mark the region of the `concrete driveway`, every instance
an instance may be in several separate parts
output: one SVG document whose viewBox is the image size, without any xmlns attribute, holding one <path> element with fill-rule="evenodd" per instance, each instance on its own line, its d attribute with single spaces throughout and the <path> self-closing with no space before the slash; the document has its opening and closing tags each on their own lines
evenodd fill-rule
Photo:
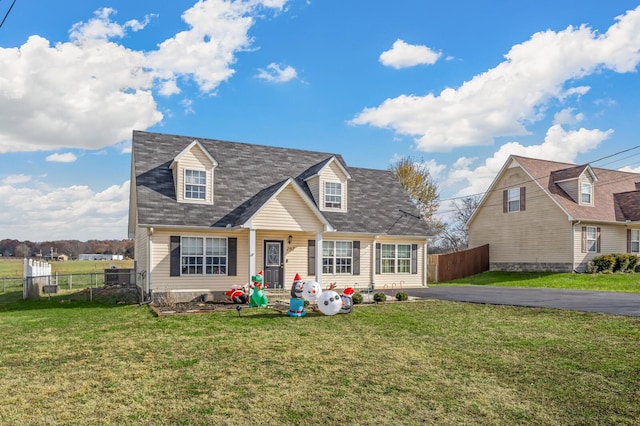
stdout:
<svg viewBox="0 0 640 426">
<path fill-rule="evenodd" d="M 408 295 L 425 299 L 433 299 L 487 304 L 521 306 L 551 308 L 631 316 L 640 316 L 640 293 L 626 293 L 555 289 L 488 286 L 435 286 L 430 288 L 405 289 Z"/>
</svg>

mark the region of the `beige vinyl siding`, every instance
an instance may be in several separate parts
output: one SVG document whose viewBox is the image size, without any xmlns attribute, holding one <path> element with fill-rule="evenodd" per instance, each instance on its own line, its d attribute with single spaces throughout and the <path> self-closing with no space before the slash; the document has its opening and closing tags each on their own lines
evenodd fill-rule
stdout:
<svg viewBox="0 0 640 426">
<path fill-rule="evenodd" d="M 320 180 L 319 176 L 314 176 L 306 181 L 307 185 L 309 188 L 313 196 L 313 198 L 317 206 L 321 207 L 323 204 L 322 205 L 322 200 L 320 197 Z"/>
<path fill-rule="evenodd" d="M 326 235 L 323 238 L 324 241 L 360 241 L 360 257 L 359 261 L 360 267 L 360 275 L 346 274 L 322 274 L 323 286 L 325 287 L 331 283 L 336 283 L 338 289 L 342 289 L 346 287 L 352 287 L 363 290 L 369 287 L 372 281 L 371 273 L 372 257 L 372 245 L 373 241 L 370 236 L 366 236 L 350 234 L 334 234 Z M 316 256 L 322 256 L 322 247 L 318 247 L 316 251 Z"/>
<path fill-rule="evenodd" d="M 324 229 L 324 225 L 320 220 L 313 212 L 310 207 L 301 197 L 290 184 L 283 190 L 262 209 L 251 221 L 251 226 L 256 229 L 263 229 L 299 231 L 312 231 L 319 232 Z"/>
<path fill-rule="evenodd" d="M 322 170 L 320 177 L 319 192 L 319 202 L 318 204 L 322 210 L 339 211 L 347 211 L 347 178 L 335 161 L 334 161 Z M 341 209 L 333 208 L 325 208 L 325 183 L 330 182 L 341 183 Z"/>
<path fill-rule="evenodd" d="M 595 257 L 603 254 L 622 253 L 627 253 L 627 227 L 618 225 L 616 226 L 601 224 L 583 222 L 575 225 L 573 235 L 575 264 L 574 267 L 578 272 L 585 272 L 587 263 Z M 582 228 L 586 226 L 600 227 L 600 252 L 582 252 Z"/>
<path fill-rule="evenodd" d="M 213 204 L 213 165 L 205 153 L 195 144 L 192 149 L 181 157 L 174 173 L 174 177 L 176 188 L 176 194 L 178 202 Z M 206 199 L 203 201 L 197 200 L 185 199 L 185 188 L 184 184 L 185 176 L 185 170 L 191 170 L 206 171 Z"/>
<path fill-rule="evenodd" d="M 269 231 L 257 231 L 256 236 L 256 273 L 264 268 L 264 240 L 282 240 L 283 244 L 285 261 L 284 274 L 284 288 L 289 289 L 297 272 L 304 281 L 315 280 L 315 275 L 308 275 L 308 240 L 316 240 L 316 233 Z M 360 289 L 368 287 L 371 280 L 371 238 L 363 239 L 362 236 L 346 235 L 339 236 L 332 233 L 330 240 L 350 241 L 360 241 L 360 275 L 344 274 L 323 274 L 322 279 L 323 289 L 333 281 L 341 288 L 358 285 Z M 292 244 L 288 244 L 288 235 L 292 235 Z M 317 249 L 316 255 L 321 255 L 321 249 Z M 325 235 L 324 241 L 329 240 Z"/>
<path fill-rule="evenodd" d="M 577 203 L 579 203 L 580 197 L 580 191 L 579 184 L 577 179 L 573 179 L 566 181 L 562 182 L 558 182 L 558 186 L 565 192 Z"/>
<path fill-rule="evenodd" d="M 424 240 L 395 238 L 379 238 L 374 243 L 387 244 L 417 244 L 418 248 L 417 257 L 417 274 L 405 273 L 383 273 L 375 275 L 375 290 L 388 290 L 404 288 L 419 287 L 425 285 L 424 281 Z M 375 261 L 375 245 L 372 246 L 373 251 L 370 263 L 373 265 Z"/>
<path fill-rule="evenodd" d="M 469 243 L 471 248 L 490 243 L 490 263 L 571 263 L 571 224 L 567 216 L 537 184 L 530 181 L 530 177 L 518 166 L 507 169 L 492 191 L 487 197 L 469 226 Z M 524 211 L 503 213 L 503 190 L 522 187 L 526 188 Z"/>
<path fill-rule="evenodd" d="M 248 265 L 248 233 L 235 233 L 213 232 L 209 231 L 161 230 L 156 229 L 153 235 L 153 272 L 152 283 L 154 292 L 173 291 L 193 292 L 206 291 L 226 291 L 233 285 L 242 285 L 247 284 L 249 266 Z M 170 276 L 170 236 L 219 237 L 237 237 L 237 276 Z"/>
</svg>

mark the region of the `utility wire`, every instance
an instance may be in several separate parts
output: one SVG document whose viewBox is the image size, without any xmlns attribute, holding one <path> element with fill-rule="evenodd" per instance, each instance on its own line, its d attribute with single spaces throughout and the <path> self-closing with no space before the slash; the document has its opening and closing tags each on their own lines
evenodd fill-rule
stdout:
<svg viewBox="0 0 640 426">
<path fill-rule="evenodd" d="M 598 162 L 603 160 L 609 158 L 640 148 L 640 145 L 637 145 L 630 148 L 620 151 L 614 153 L 591 161 L 583 164 L 590 164 Z M 462 196 L 440 199 L 439 202 L 453 201 L 470 197 L 482 196 L 498 190 L 488 190 L 483 192 L 479 193 Z M 519 183 L 520 184 L 537 181 L 546 177 L 551 176 L 548 174 L 546 175 L 532 178 L 532 179 L 525 180 Z M 572 167 L 577 167 L 581 165 L 575 165 Z M 632 156 L 628 156 L 627 158 Z"/>
<path fill-rule="evenodd" d="M 17 0 L 13 0 L 13 1 L 11 5 L 6 13 L 4 17 L 0 23 L 0 28 L 1 28 L 9 15 L 11 11 Z"/>
</svg>

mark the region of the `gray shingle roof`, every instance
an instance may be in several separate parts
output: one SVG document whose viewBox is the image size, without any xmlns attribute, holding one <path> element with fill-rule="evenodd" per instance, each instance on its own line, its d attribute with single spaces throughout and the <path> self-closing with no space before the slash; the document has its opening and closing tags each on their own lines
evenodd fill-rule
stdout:
<svg viewBox="0 0 640 426">
<path fill-rule="evenodd" d="M 133 131 L 133 165 L 136 178 L 136 192 L 138 223 L 145 225 L 187 227 L 220 227 L 240 225 L 252 216 L 290 177 L 295 179 L 302 189 L 313 199 L 304 178 L 312 175 L 319 170 L 334 156 L 353 177 L 348 182 L 348 213 L 322 212 L 337 231 L 395 235 L 430 235 L 427 224 L 417 216 L 417 210 L 391 171 L 347 167 L 341 155 L 320 152 L 223 141 L 202 138 Z M 195 139 L 219 162 L 214 173 L 214 205 L 177 203 L 172 172 L 169 166 L 174 158 Z"/>
</svg>

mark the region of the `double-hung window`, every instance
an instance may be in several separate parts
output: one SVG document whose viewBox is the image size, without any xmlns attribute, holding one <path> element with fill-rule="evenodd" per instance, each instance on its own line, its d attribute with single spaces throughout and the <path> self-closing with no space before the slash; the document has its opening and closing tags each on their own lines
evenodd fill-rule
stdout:
<svg viewBox="0 0 640 426">
<path fill-rule="evenodd" d="M 206 171 L 186 169 L 185 172 L 185 193 L 184 195 L 185 199 L 200 200 L 206 200 Z"/>
<path fill-rule="evenodd" d="M 586 229 L 586 251 L 589 252 L 597 252 L 597 242 L 598 238 L 597 231 L 597 227 L 591 226 L 587 226 Z"/>
<path fill-rule="evenodd" d="M 580 186 L 580 203 L 583 204 L 591 204 L 592 202 L 592 184 L 590 183 L 581 183 Z"/>
<path fill-rule="evenodd" d="M 226 275 L 228 258 L 227 242 L 227 238 L 182 237 L 181 242 L 181 269 L 182 275 Z"/>
<path fill-rule="evenodd" d="M 323 241 L 322 257 L 323 265 L 323 274 L 352 274 L 353 256 L 353 241 Z"/>
<path fill-rule="evenodd" d="M 631 241 L 630 242 L 630 249 L 631 253 L 640 253 L 640 230 L 638 229 L 633 229 L 631 230 L 630 231 L 631 235 L 630 236 Z"/>
<path fill-rule="evenodd" d="M 342 184 L 339 182 L 325 182 L 325 208 L 342 208 Z"/>
<path fill-rule="evenodd" d="M 381 244 L 381 273 L 411 273 L 411 245 L 407 244 Z"/>
<path fill-rule="evenodd" d="M 520 211 L 520 188 L 512 188 L 508 190 L 508 212 L 515 212 Z"/>
</svg>

